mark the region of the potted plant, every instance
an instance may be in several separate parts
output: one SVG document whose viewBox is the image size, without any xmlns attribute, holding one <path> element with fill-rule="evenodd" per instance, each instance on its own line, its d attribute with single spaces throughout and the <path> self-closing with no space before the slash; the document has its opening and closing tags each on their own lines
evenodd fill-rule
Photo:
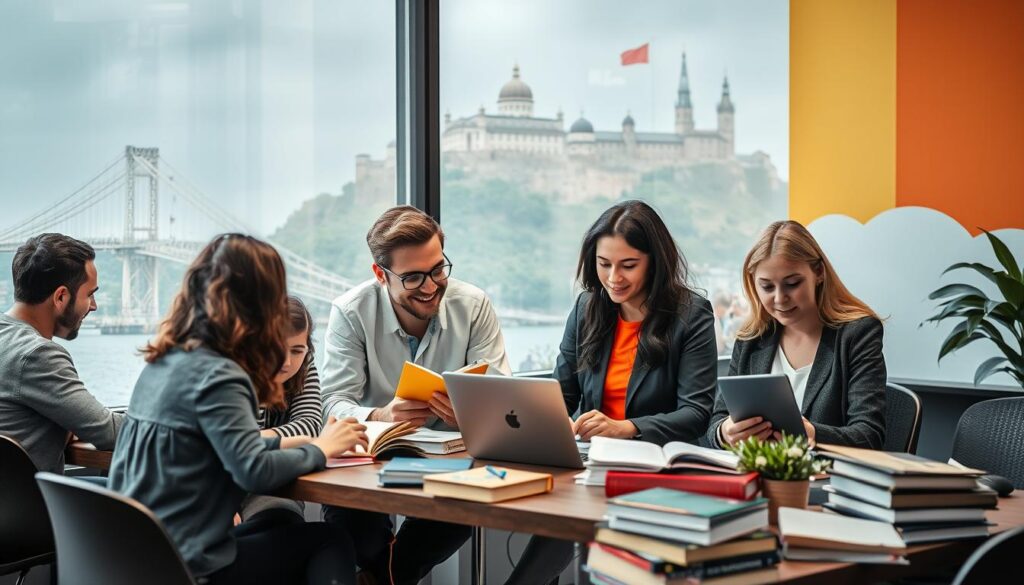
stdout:
<svg viewBox="0 0 1024 585">
<path fill-rule="evenodd" d="M 777 524 L 778 508 L 783 507 L 805 508 L 808 502 L 810 477 L 826 471 L 831 464 L 828 460 L 817 458 L 810 453 L 806 437 L 790 435 L 784 431 L 779 441 L 763 441 L 756 437 L 749 437 L 730 448 L 739 458 L 739 467 L 741 471 L 758 472 L 761 478 L 763 495 L 769 500 L 769 520 L 772 525 Z"/>
<path fill-rule="evenodd" d="M 1024 388 L 1024 278 L 1018 263 L 1003 241 L 983 229 L 1003 270 L 997 270 L 980 263 L 962 262 L 951 265 L 943 273 L 961 269 L 971 269 L 996 285 L 1002 298 L 991 298 L 977 287 L 967 284 L 949 284 L 934 291 L 928 297 L 933 300 L 942 299 L 937 313 L 925 321 L 937 323 L 947 319 L 960 320 L 943 342 L 938 356 L 939 360 L 954 351 L 979 340 L 988 340 L 996 345 L 1002 354 L 983 361 L 977 368 L 974 378 L 975 385 L 997 372 L 1006 372 Z"/>
</svg>

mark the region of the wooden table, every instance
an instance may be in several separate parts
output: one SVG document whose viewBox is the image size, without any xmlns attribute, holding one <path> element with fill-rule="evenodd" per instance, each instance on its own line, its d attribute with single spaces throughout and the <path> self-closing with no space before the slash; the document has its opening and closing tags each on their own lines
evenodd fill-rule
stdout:
<svg viewBox="0 0 1024 585">
<path fill-rule="evenodd" d="M 506 467 L 547 471 L 555 476 L 555 488 L 551 494 L 489 504 L 433 497 L 416 488 L 381 488 L 376 484 L 380 464 L 328 470 L 303 476 L 279 492 L 280 495 L 311 502 L 452 522 L 480 527 L 537 534 L 581 542 L 590 542 L 594 533 L 594 525 L 602 519 L 606 507 L 604 489 L 573 484 L 574 471 L 504 463 L 499 464 Z M 982 540 L 967 540 L 911 546 L 906 555 L 911 564 L 906 566 L 784 561 L 778 565 L 776 575 L 766 582 L 802 584 L 854 585 L 921 574 L 940 568 L 961 565 Z M 991 530 L 997 532 L 1024 525 L 1024 490 L 999 500 L 999 508 L 988 512 L 989 520 L 997 524 Z M 103 469 L 110 468 L 110 453 L 96 450 L 89 444 L 74 443 L 67 452 L 67 463 Z M 476 580 L 482 572 L 482 560 L 473 572 Z M 482 542 L 476 543 L 481 549 L 473 552 L 482 553 Z"/>
</svg>

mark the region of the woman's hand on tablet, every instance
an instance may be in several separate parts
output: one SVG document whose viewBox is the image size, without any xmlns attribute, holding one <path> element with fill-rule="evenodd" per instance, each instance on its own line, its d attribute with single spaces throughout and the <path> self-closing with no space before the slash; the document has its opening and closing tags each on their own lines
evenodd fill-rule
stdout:
<svg viewBox="0 0 1024 585">
<path fill-rule="evenodd" d="M 815 439 L 816 430 L 812 423 L 804 417 L 802 417 L 802 421 L 807 438 L 809 447 L 813 448 L 816 444 Z M 781 440 L 782 436 L 780 431 L 773 431 L 772 436 L 773 440 Z"/>
<path fill-rule="evenodd" d="M 739 421 L 733 421 L 731 417 L 727 417 L 721 424 L 720 429 L 721 437 L 725 443 L 731 446 L 751 436 L 756 436 L 763 441 L 772 436 L 773 433 L 770 421 L 764 421 L 762 417 L 753 417 Z"/>
</svg>

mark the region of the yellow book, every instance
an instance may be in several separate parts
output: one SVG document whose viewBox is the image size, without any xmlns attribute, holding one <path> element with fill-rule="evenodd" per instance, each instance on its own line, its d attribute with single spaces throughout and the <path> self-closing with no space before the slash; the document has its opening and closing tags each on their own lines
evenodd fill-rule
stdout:
<svg viewBox="0 0 1024 585">
<path fill-rule="evenodd" d="M 424 477 L 424 492 L 437 496 L 490 503 L 499 502 L 537 494 L 549 493 L 553 488 L 553 476 L 548 473 L 541 473 L 503 468 L 490 467 L 491 471 L 486 467 L 478 467 L 470 470 L 428 475 Z M 505 477 L 498 477 L 503 473 Z"/>
<path fill-rule="evenodd" d="M 441 375 L 415 363 L 405 361 L 396 392 L 396 396 L 406 399 L 427 402 L 431 399 L 434 392 L 439 392 L 447 394 L 445 383 Z M 455 371 L 460 373 L 483 374 L 488 370 L 488 363 L 473 363 Z"/>
</svg>

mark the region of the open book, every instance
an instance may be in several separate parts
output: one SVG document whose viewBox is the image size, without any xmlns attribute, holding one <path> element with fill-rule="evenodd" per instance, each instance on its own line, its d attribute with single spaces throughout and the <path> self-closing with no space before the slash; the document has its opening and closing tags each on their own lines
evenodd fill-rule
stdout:
<svg viewBox="0 0 1024 585">
<path fill-rule="evenodd" d="M 396 391 L 396 396 L 401 398 L 426 402 L 430 400 L 434 392 L 447 393 L 445 384 L 441 375 L 415 363 L 406 361 L 404 365 Z M 473 363 L 455 371 L 460 373 L 483 374 L 487 372 L 488 363 Z"/>
<path fill-rule="evenodd" d="M 411 451 L 418 454 L 447 454 L 465 450 L 460 433 L 440 431 L 419 428 L 406 421 L 400 422 L 388 422 L 366 421 L 366 425 L 369 442 L 368 449 L 364 450 L 360 446 L 339 456 L 328 459 L 327 467 L 343 467 L 371 463 L 378 457 L 388 451 L 396 450 Z"/>
<path fill-rule="evenodd" d="M 668 469 L 700 469 L 717 472 L 738 474 L 738 457 L 731 452 L 706 448 L 682 442 L 671 442 L 662 447 L 649 442 L 601 437 L 593 437 L 586 466 L 620 470 L 634 470 L 657 471 Z"/>
</svg>

